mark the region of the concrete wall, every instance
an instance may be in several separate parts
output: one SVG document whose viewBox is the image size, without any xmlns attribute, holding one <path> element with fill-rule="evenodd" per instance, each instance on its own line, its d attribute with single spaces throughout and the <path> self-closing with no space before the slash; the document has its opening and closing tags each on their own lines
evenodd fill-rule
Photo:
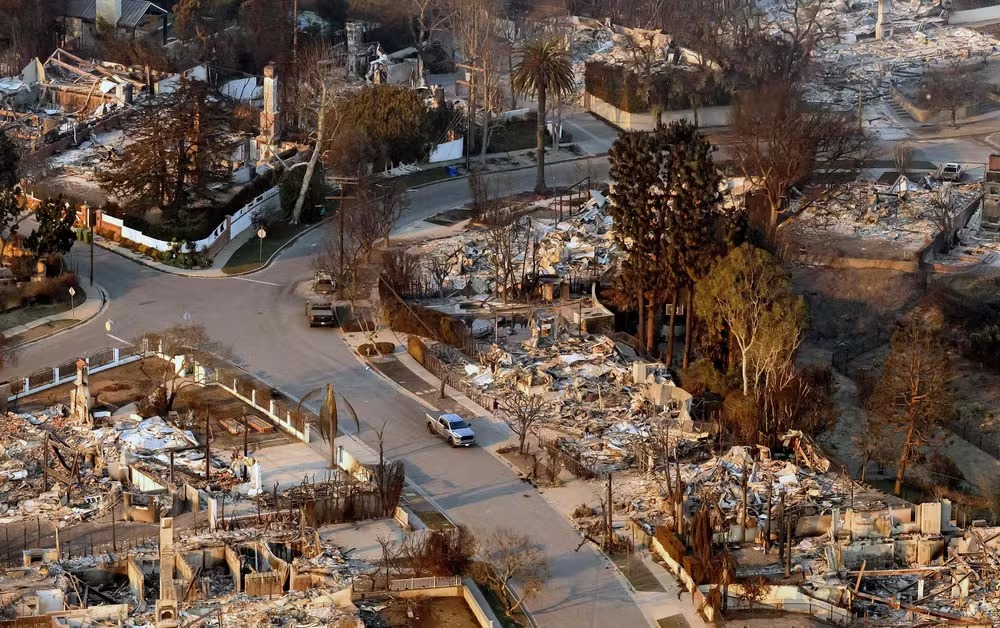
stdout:
<svg viewBox="0 0 1000 628">
<path fill-rule="evenodd" d="M 912 118 L 920 123 L 951 124 L 951 110 L 947 110 L 937 111 L 933 109 L 923 107 L 911 101 L 901 92 L 896 87 L 892 87 L 891 93 L 893 100 L 898 104 L 903 107 Z M 968 117 L 969 106 L 961 106 L 956 108 L 955 115 L 956 121 Z"/>
<path fill-rule="evenodd" d="M 632 113 L 624 111 L 591 94 L 584 92 L 584 107 L 590 112 L 623 130 L 640 130 L 649 131 L 654 129 L 656 124 L 656 116 L 652 113 Z M 728 125 L 732 107 L 726 106 L 698 108 L 698 122 L 700 127 L 716 127 Z M 695 117 L 694 110 L 664 111 L 661 117 L 664 124 L 685 118 L 693 122 Z"/>
<path fill-rule="evenodd" d="M 139 603 L 145 599 L 144 584 L 145 581 L 144 574 L 140 566 L 136 564 L 133 558 L 128 558 L 126 566 L 126 570 L 130 585 L 130 588 Z"/>
<path fill-rule="evenodd" d="M 707 603 L 705 592 L 718 585 L 707 586 L 704 592 L 694 583 L 693 579 L 681 564 L 677 563 L 662 544 L 653 536 L 650 542 L 650 549 L 662 558 L 667 569 L 681 580 L 686 590 L 690 592 L 692 603 L 695 607 L 710 623 L 715 621 L 715 609 Z"/>
<path fill-rule="evenodd" d="M 258 556 L 265 562 L 259 564 L 260 571 L 254 571 L 255 566 L 244 560 L 244 569 L 251 571 L 244 576 L 245 592 L 249 595 L 258 597 L 279 595 L 283 593 L 290 572 L 289 565 L 284 561 L 276 557 L 264 543 L 253 543 L 243 546 L 257 552 Z"/>
<path fill-rule="evenodd" d="M 979 22 L 983 22 L 995 20 L 1000 20 L 1000 5 L 996 5 L 982 8 L 960 11 L 954 11 L 950 13 L 947 21 L 950 25 L 973 24 Z"/>
<path fill-rule="evenodd" d="M 879 259 L 873 259 L 827 256 L 802 254 L 797 256 L 793 256 L 792 259 L 806 265 L 813 265 L 834 268 L 867 269 L 876 269 L 893 270 L 911 273 L 917 273 L 920 267 L 920 263 L 918 259 L 910 261 Z"/>
<path fill-rule="evenodd" d="M 155 479 L 135 468 L 129 466 L 129 479 L 134 488 L 144 493 L 157 493 L 166 491 L 166 487 L 161 484 Z"/>
<path fill-rule="evenodd" d="M 766 597 L 756 607 L 773 609 L 805 614 L 839 625 L 850 625 L 853 619 L 850 609 L 838 606 L 829 602 L 812 597 L 808 595 L 798 587 L 786 585 L 777 585 L 771 587 Z M 740 598 L 742 587 L 737 583 L 729 586 L 730 607 L 739 607 L 746 604 Z M 706 593 L 709 587 L 703 584 L 702 588 Z"/>
<path fill-rule="evenodd" d="M 924 262 L 930 262 L 937 253 L 944 251 L 947 238 L 950 237 L 952 241 L 959 230 L 965 227 L 968 222 L 981 205 L 984 196 L 981 194 L 963 208 L 956 213 L 952 226 L 950 236 L 940 232 L 923 252 L 921 257 Z"/>
<path fill-rule="evenodd" d="M 481 628 L 491 628 L 498 627 L 502 625 L 475 582 L 469 578 L 464 578 L 462 589 L 463 597 L 479 624 Z"/>
<path fill-rule="evenodd" d="M 225 549 L 225 560 L 230 572 L 237 593 L 243 593 L 242 564 L 240 556 L 231 548 L 227 546 Z"/>
<path fill-rule="evenodd" d="M 277 187 L 266 191 L 219 224 L 208 236 L 194 243 L 197 250 L 208 250 L 209 255 L 213 255 L 226 244 L 251 226 L 252 217 L 255 212 L 270 213 L 280 209 L 280 198 Z M 96 225 L 100 233 L 113 238 L 117 235 L 121 239 L 125 239 L 161 252 L 170 250 L 172 243 L 148 236 L 140 231 L 124 225 L 123 220 L 110 216 L 101 214 Z M 188 247 L 182 244 L 181 251 L 188 251 Z"/>
</svg>

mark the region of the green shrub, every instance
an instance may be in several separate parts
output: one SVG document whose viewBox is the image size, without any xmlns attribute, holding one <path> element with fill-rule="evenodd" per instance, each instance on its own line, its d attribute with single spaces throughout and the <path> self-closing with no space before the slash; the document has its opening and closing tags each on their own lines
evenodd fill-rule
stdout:
<svg viewBox="0 0 1000 628">
<path fill-rule="evenodd" d="M 965 353 L 971 359 L 979 361 L 992 368 L 1000 368 L 1000 325 L 991 325 L 982 328 L 970 335 L 968 344 Z"/>
<path fill-rule="evenodd" d="M 0 287 L 0 310 L 5 311 L 15 309 L 21 306 L 22 298 L 20 291 L 12 286 L 6 286 L 4 287 Z"/>
<path fill-rule="evenodd" d="M 650 110 L 646 89 L 637 75 L 619 66 L 597 61 L 585 63 L 585 85 L 588 93 L 624 111 L 632 113 L 644 113 Z"/>
<path fill-rule="evenodd" d="M 730 105 L 732 95 L 720 74 L 714 73 L 706 75 L 679 69 L 665 71 L 650 77 L 648 82 L 641 76 L 621 66 L 598 61 L 585 64 L 585 85 L 588 93 L 626 112 L 633 113 L 646 113 L 652 111 L 657 99 L 665 112 L 693 109 L 695 104 L 699 107 Z"/>
<path fill-rule="evenodd" d="M 32 281 L 24 284 L 21 290 L 21 295 L 24 301 L 30 304 L 49 304 L 70 301 L 69 288 L 79 289 L 79 284 L 75 275 L 68 273 L 61 276 L 52 278 L 46 278 L 39 281 Z M 81 299 L 77 299 L 78 304 Z"/>
</svg>

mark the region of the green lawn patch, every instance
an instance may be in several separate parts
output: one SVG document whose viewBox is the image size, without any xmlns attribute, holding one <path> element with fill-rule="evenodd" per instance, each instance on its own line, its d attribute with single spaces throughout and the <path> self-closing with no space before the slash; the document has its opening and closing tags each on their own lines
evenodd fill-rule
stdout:
<svg viewBox="0 0 1000 628">
<path fill-rule="evenodd" d="M 395 178 L 390 180 L 406 188 L 411 188 L 415 186 L 436 182 L 450 178 L 447 172 L 447 166 L 440 166 L 426 169 L 416 173 Z"/>
<path fill-rule="evenodd" d="M 225 274 L 237 274 L 259 269 L 277 250 L 309 228 L 312 225 L 293 225 L 286 222 L 271 225 L 268 231 L 268 236 L 261 242 L 255 234 L 231 256 L 222 269 Z"/>
<path fill-rule="evenodd" d="M 70 311 L 73 305 L 79 307 L 87 300 L 86 291 L 81 287 L 77 287 L 75 295 L 71 301 L 68 294 L 59 296 L 59 302 L 29 305 L 9 310 L 0 314 L 0 330 L 8 329 L 29 323 L 41 318 Z"/>
<path fill-rule="evenodd" d="M 530 625 L 526 616 L 520 610 L 513 612 L 513 617 L 507 614 L 499 593 L 483 581 L 477 579 L 476 583 L 490 607 L 500 621 L 503 628 L 517 628 Z"/>
</svg>

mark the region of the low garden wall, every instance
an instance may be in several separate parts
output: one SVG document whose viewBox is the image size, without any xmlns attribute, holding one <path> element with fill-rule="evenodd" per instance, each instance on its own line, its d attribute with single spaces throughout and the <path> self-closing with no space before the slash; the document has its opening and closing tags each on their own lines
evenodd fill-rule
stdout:
<svg viewBox="0 0 1000 628">
<path fill-rule="evenodd" d="M 280 206 L 278 187 L 273 187 L 255 198 L 221 223 L 206 237 L 193 243 L 195 251 L 208 251 L 211 256 L 233 239 L 251 226 L 254 213 L 259 211 L 266 213 L 276 211 Z M 147 236 L 143 232 L 125 225 L 124 220 L 97 211 L 96 226 L 97 231 L 118 240 L 127 240 L 141 246 L 161 252 L 169 251 L 174 243 Z M 181 252 L 191 252 L 186 244 L 181 244 Z"/>
<path fill-rule="evenodd" d="M 591 94 L 584 92 L 584 103 L 586 110 L 603 119 L 620 129 L 650 131 L 656 127 L 656 115 L 652 113 L 631 113 L 618 108 Z M 698 124 L 702 127 L 715 127 L 728 125 L 731 112 L 731 106 L 718 106 L 698 108 Z M 694 109 L 673 111 L 664 111 L 661 117 L 663 122 L 667 123 L 685 118 L 694 122 Z"/>
</svg>

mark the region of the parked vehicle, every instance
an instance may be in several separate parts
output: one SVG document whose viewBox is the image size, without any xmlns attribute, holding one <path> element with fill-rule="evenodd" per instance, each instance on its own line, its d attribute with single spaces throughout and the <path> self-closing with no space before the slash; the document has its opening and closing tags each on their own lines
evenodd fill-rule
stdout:
<svg viewBox="0 0 1000 628">
<path fill-rule="evenodd" d="M 428 431 L 433 434 L 437 434 L 447 439 L 452 447 L 468 447 L 475 444 L 475 434 L 468 422 L 458 415 L 449 413 L 434 417 L 430 414 L 426 414 Z"/>
<path fill-rule="evenodd" d="M 324 326 L 337 326 L 338 322 L 333 306 L 329 303 L 324 301 L 307 301 L 305 308 L 306 315 L 309 322 L 309 327 Z"/>
<path fill-rule="evenodd" d="M 957 163 L 947 163 L 937 169 L 936 178 L 942 181 L 947 181 L 958 182 L 964 177 L 964 169 L 962 165 Z"/>
<path fill-rule="evenodd" d="M 320 271 L 315 273 L 313 284 L 313 293 L 324 295 L 332 294 L 336 289 L 336 285 L 329 273 Z"/>
</svg>

